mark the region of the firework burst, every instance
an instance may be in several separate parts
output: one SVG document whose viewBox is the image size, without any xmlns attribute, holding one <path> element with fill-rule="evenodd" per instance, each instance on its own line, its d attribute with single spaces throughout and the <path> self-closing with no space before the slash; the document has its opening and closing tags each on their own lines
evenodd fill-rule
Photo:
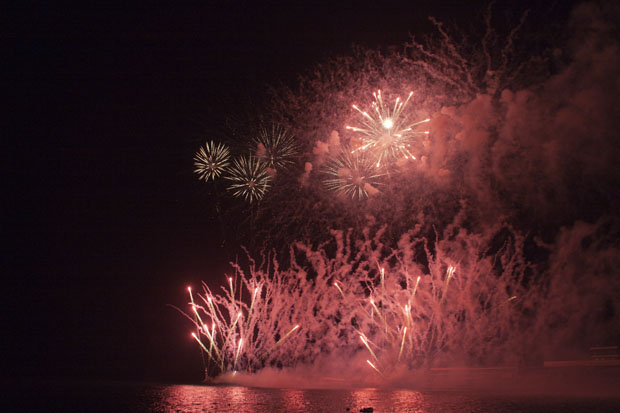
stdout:
<svg viewBox="0 0 620 413">
<path fill-rule="evenodd" d="M 362 115 L 360 126 L 346 126 L 346 128 L 359 133 L 360 145 L 352 151 L 369 152 L 374 159 L 377 167 L 387 163 L 391 163 L 400 158 L 417 159 L 412 153 L 413 147 L 420 135 L 430 133 L 426 131 L 419 131 L 416 127 L 431 120 L 427 119 L 411 122 L 408 118 L 405 108 L 414 92 L 410 92 L 405 102 L 398 97 L 392 107 L 385 104 L 382 98 L 381 91 L 373 92 L 374 99 L 371 110 L 367 112 L 361 109 L 356 105 L 351 106 Z"/>
<path fill-rule="evenodd" d="M 380 179 L 384 174 L 381 169 L 377 168 L 373 160 L 363 153 L 352 151 L 348 148 L 344 148 L 337 156 L 327 161 L 324 170 L 327 177 L 323 182 L 327 189 L 354 199 L 362 200 L 380 191 L 376 187 L 381 185 Z"/>
<path fill-rule="evenodd" d="M 463 232 L 451 238 L 437 241 L 435 252 L 426 251 L 427 268 L 418 265 L 413 252 L 428 241 L 424 238 L 402 238 L 397 250 L 388 253 L 399 258 L 390 266 L 380 236 L 368 234 L 367 242 L 342 238 L 343 231 L 334 231 L 334 238 L 340 244 L 338 252 L 297 244 L 291 249 L 297 257 L 306 256 L 309 261 L 297 262 L 292 268 L 282 269 L 276 260 L 262 268 L 252 266 L 246 270 L 235 265 L 235 273 L 227 277 L 215 291 L 203 283 L 203 294 L 188 288 L 189 300 L 187 310 L 181 310 L 194 325 L 193 336 L 204 356 L 206 373 L 216 375 L 245 371 L 256 371 L 266 367 L 289 367 L 327 355 L 339 357 L 349 351 L 352 360 L 365 361 L 364 367 L 378 374 L 377 379 L 388 379 L 400 370 L 425 368 L 463 357 L 475 364 L 494 362 L 514 353 L 519 359 L 524 336 L 531 333 L 514 328 L 523 322 L 523 305 L 532 305 L 538 301 L 522 285 L 524 270 L 521 240 L 511 244 L 516 250 L 508 249 L 490 257 L 479 254 L 488 247 L 487 242 Z M 487 277 L 491 263 L 501 259 L 509 270 L 500 277 Z M 306 282 L 307 272 L 298 265 L 308 265 L 317 275 L 313 282 Z M 464 263 L 454 264 L 453 254 L 474 257 Z"/>
<path fill-rule="evenodd" d="M 294 140 L 294 136 L 281 126 L 274 124 L 270 129 L 266 128 L 262 129 L 254 140 L 256 147 L 256 156 L 262 161 L 267 163 L 268 167 L 276 169 L 285 167 L 293 163 L 293 157 L 298 153 L 296 145 Z"/>
<path fill-rule="evenodd" d="M 230 153 L 229 149 L 226 145 L 212 141 L 208 141 L 203 148 L 201 147 L 194 157 L 194 172 L 198 175 L 201 180 L 209 181 L 210 179 L 214 180 L 221 175 L 230 163 Z"/>
<path fill-rule="evenodd" d="M 271 176 L 268 171 L 268 164 L 253 156 L 242 156 L 233 160 L 231 165 L 227 170 L 226 178 L 231 182 L 227 188 L 234 196 L 242 198 L 250 202 L 262 199 L 262 198 L 271 185 Z"/>
<path fill-rule="evenodd" d="M 246 278 L 242 273 L 237 273 L 234 280 L 228 277 L 230 292 L 224 287 L 224 294 L 216 294 L 203 283 L 204 294 L 194 292 L 188 287 L 190 313 L 183 313 L 196 325 L 196 330 L 190 334 L 198 343 L 205 357 L 205 374 L 213 373 L 217 375 L 226 372 L 234 372 L 245 369 L 254 370 L 276 363 L 291 350 L 283 347 L 299 341 L 299 331 L 302 327 L 291 318 L 290 308 L 282 305 L 292 285 L 286 282 L 280 284 L 272 282 L 262 273 L 252 272 L 251 276 Z M 243 300 L 243 295 L 252 297 L 250 304 Z"/>
</svg>

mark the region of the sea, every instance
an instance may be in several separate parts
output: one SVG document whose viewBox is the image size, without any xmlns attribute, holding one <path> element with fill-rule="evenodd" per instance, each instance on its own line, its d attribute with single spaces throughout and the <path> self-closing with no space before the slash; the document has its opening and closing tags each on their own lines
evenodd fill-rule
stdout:
<svg viewBox="0 0 620 413">
<path fill-rule="evenodd" d="M 0 405 L 0 411 L 49 412 L 361 412 L 541 412 L 620 412 L 620 394 L 614 397 L 554 396 L 532 396 L 504 395 L 455 391 L 418 391 L 407 389 L 387 389 L 369 388 L 338 390 L 267 389 L 236 386 L 193 385 L 183 384 L 176 385 L 124 382 L 56 381 L 23 382 L 4 384 Z"/>
</svg>

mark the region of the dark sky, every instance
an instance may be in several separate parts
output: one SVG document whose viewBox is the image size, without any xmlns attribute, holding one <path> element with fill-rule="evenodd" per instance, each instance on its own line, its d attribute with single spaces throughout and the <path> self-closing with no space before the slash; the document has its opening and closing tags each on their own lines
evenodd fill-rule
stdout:
<svg viewBox="0 0 620 413">
<path fill-rule="evenodd" d="M 218 122 L 217 102 L 259 97 L 267 84 L 283 83 L 293 85 L 297 76 L 331 55 L 348 53 L 353 43 L 372 48 L 403 45 L 410 33 L 427 33 L 431 28 L 426 16 L 469 22 L 486 2 L 440 1 L 409 1 L 407 6 L 383 4 L 352 7 L 275 5 L 269 2 L 207 1 L 194 8 L 85 5 L 76 9 L 42 4 L 9 6 L 3 13 L 2 37 L 8 62 L 4 66 L 4 111 L 8 125 L 3 134 L 5 180 L 3 232 L 5 240 L 4 269 L 3 347 L 4 375 L 187 381 L 201 379 L 198 348 L 188 335 L 190 325 L 167 304 L 184 305 L 186 285 L 222 278 L 235 247 L 220 248 L 221 238 L 208 196 L 192 172 L 192 155 L 206 139 L 204 123 Z"/>
</svg>

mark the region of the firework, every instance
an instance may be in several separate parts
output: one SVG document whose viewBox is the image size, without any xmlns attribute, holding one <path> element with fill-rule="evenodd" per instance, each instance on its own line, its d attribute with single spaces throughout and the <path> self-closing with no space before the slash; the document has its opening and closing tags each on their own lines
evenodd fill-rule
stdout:
<svg viewBox="0 0 620 413">
<path fill-rule="evenodd" d="M 273 124 L 271 129 L 264 128 L 260 131 L 257 137 L 254 138 L 254 143 L 256 146 L 256 155 L 259 159 L 267 164 L 269 168 L 277 169 L 285 167 L 293 163 L 293 159 L 298 152 L 294 136 L 281 126 Z"/>
<path fill-rule="evenodd" d="M 256 276 L 249 280 L 239 273 L 240 287 L 240 291 L 245 285 L 247 292 L 252 292 L 250 305 L 235 297 L 235 291 L 229 292 L 233 277 L 227 277 L 228 285 L 221 286 L 225 295 L 213 294 L 208 287 L 204 284 L 204 294 L 195 294 L 191 288 L 187 288 L 190 300 L 189 304 L 192 312 L 186 315 L 196 325 L 196 331 L 191 334 L 198 343 L 202 353 L 208 359 L 209 365 L 204 371 L 219 374 L 246 368 L 255 370 L 278 361 L 287 350 L 282 348 L 282 344 L 294 342 L 295 332 L 301 328 L 299 324 L 288 323 L 280 325 L 281 321 L 287 318 L 283 311 L 288 311 L 287 307 L 281 307 L 280 303 L 290 286 L 270 283 L 266 280 L 259 280 Z M 265 293 L 266 298 L 276 297 L 275 301 L 263 299 L 260 293 L 264 284 L 266 284 Z M 210 322 L 211 328 L 207 327 L 205 322 Z M 197 303 L 201 300 L 204 306 Z"/>
<path fill-rule="evenodd" d="M 445 300 L 450 281 L 454 275 L 455 267 L 450 265 L 447 270 L 446 274 L 446 279 L 443 292 L 443 300 Z"/>
<path fill-rule="evenodd" d="M 303 242 L 278 246 L 288 254 L 280 264 L 267 251 L 233 284 L 222 277 L 219 296 L 208 292 L 203 298 L 189 290 L 189 319 L 196 324 L 194 346 L 218 363 L 216 373 L 247 368 L 289 368 L 317 362 L 315 367 L 335 371 L 358 372 L 385 374 L 391 383 L 399 383 L 404 369 L 428 369 L 456 362 L 469 366 L 491 366 L 498 363 L 528 365 L 568 343 L 572 350 L 595 340 L 614 338 L 619 318 L 615 299 L 618 295 L 616 224 L 606 219 L 601 225 L 613 228 L 605 232 L 582 222 L 557 231 L 557 244 L 537 242 L 537 234 L 513 234 L 510 214 L 497 213 L 502 222 L 492 220 L 484 213 L 495 205 L 477 209 L 476 199 L 496 199 L 476 186 L 478 174 L 506 157 L 510 165 L 523 161 L 507 149 L 472 167 L 467 162 L 467 138 L 490 144 L 516 134 L 504 133 L 506 117 L 497 113 L 497 96 L 506 90 L 509 104 L 526 107 L 511 96 L 508 90 L 531 90 L 529 83 L 541 84 L 536 56 L 520 62 L 510 53 L 519 31 L 513 29 L 505 40 L 490 30 L 478 44 L 481 59 L 467 59 L 472 46 L 452 43 L 442 24 L 435 21 L 442 49 L 412 41 L 403 53 L 366 52 L 337 59 L 303 80 L 303 86 L 270 104 L 270 115 L 293 121 L 308 150 L 316 140 L 315 157 L 306 162 L 304 182 L 310 190 L 315 177 L 323 180 L 327 189 L 351 199 L 369 198 L 403 160 L 420 158 L 429 123 L 422 111 L 441 110 L 445 117 L 441 142 L 429 146 L 424 179 L 403 176 L 402 194 L 390 189 L 389 205 L 368 203 L 367 216 L 332 213 L 333 204 L 318 197 L 299 203 L 296 197 L 278 196 L 278 206 L 262 215 L 278 217 L 255 227 L 283 233 L 283 224 L 289 224 Z M 404 79 L 420 84 L 415 97 L 407 90 L 399 91 L 402 98 L 380 91 L 349 110 L 351 120 L 343 138 L 336 131 L 324 142 L 339 117 L 335 110 L 358 86 L 377 81 L 393 85 Z M 293 149 L 281 150 L 280 143 L 288 140 L 273 128 L 254 133 L 251 154 L 273 170 L 297 162 Z M 510 193 L 509 177 L 488 188 Z M 450 224 L 446 219 L 461 203 L 462 217 Z M 341 156 L 332 150 L 342 140 L 350 146 Z M 509 65 L 534 69 L 530 78 L 526 72 L 506 70 Z M 240 179 L 239 196 L 248 197 L 247 180 Z M 310 228 L 299 222 L 318 222 Z M 328 230 L 337 236 L 324 240 Z M 416 107 L 423 96 L 425 109 Z M 374 266 L 378 262 L 385 263 L 385 269 Z M 486 48 L 497 43 L 500 49 Z"/>
<path fill-rule="evenodd" d="M 405 342 L 407 327 L 404 327 L 403 332 L 400 348 L 398 356 L 398 361 L 400 361 L 400 360 L 403 350 Z"/>
<path fill-rule="evenodd" d="M 343 299 L 345 298 L 344 294 L 342 290 L 337 281 L 334 281 L 333 285 L 337 288 L 341 295 Z"/>
<path fill-rule="evenodd" d="M 399 158 L 410 159 L 416 159 L 412 152 L 413 147 L 420 135 L 426 134 L 430 132 L 418 130 L 418 126 L 431 120 L 429 119 L 411 122 L 408 117 L 405 109 L 413 93 L 412 91 L 404 102 L 397 97 L 393 107 L 386 106 L 382 98 L 380 90 L 373 94 L 374 100 L 371 105 L 371 110 L 367 112 L 361 109 L 356 105 L 351 106 L 362 115 L 360 126 L 346 126 L 346 128 L 358 133 L 361 145 L 353 150 L 371 153 L 377 167 L 387 163 L 391 163 Z"/>
<path fill-rule="evenodd" d="M 192 337 L 196 340 L 204 351 L 211 356 L 211 354 L 207 348 L 204 345 L 195 333 L 191 333 Z"/>
<path fill-rule="evenodd" d="M 387 379 L 403 367 L 415 369 L 451 358 L 456 349 L 472 364 L 486 363 L 520 351 L 523 335 L 515 326 L 522 322 L 523 305 L 533 303 L 531 294 L 522 286 L 523 258 L 506 249 L 494 256 L 482 256 L 479 251 L 486 251 L 489 245 L 460 231 L 446 242 L 436 240 L 434 252 L 427 251 L 427 266 L 416 265 L 413 252 L 424 240 L 403 242 L 390 254 L 399 257 L 393 264 L 377 267 L 376 262 L 387 262 L 384 247 L 374 242 L 359 243 L 355 240 L 343 240 L 342 250 L 334 256 L 324 250 L 298 244 L 294 246 L 311 258 L 311 266 L 317 274 L 312 283 L 306 282 L 307 273 L 298 266 L 282 270 L 276 263 L 266 271 L 251 267 L 249 272 L 239 271 L 222 279 L 218 295 L 205 286 L 202 294 L 187 286 L 189 311 L 186 316 L 196 327 L 192 336 L 209 364 L 205 370 L 213 376 L 235 371 L 256 371 L 268 367 L 292 367 L 301 361 L 314 360 L 332 351 L 331 355 L 351 354 L 352 360 L 371 361 L 368 366 Z M 499 277 L 488 277 L 488 269 L 499 258 L 512 270 Z M 454 265 L 454 254 L 469 256 L 469 260 Z"/>
<path fill-rule="evenodd" d="M 377 356 L 371 348 L 367 340 L 364 336 L 365 335 L 360 334 L 359 336 L 361 340 L 375 360 L 378 360 Z"/>
<path fill-rule="evenodd" d="M 372 159 L 363 153 L 353 152 L 346 147 L 335 157 L 328 160 L 325 165 L 323 170 L 327 177 L 323 182 L 327 189 L 343 195 L 352 199 L 361 200 L 379 192 L 378 188 L 381 184 L 381 178 L 384 174 L 381 169 L 377 168 Z"/>
<path fill-rule="evenodd" d="M 194 157 L 194 172 L 198 174 L 199 179 L 207 181 L 220 177 L 230 163 L 230 153 L 229 148 L 225 145 L 211 141 L 208 141 L 203 148 L 201 147 Z"/>
<path fill-rule="evenodd" d="M 384 377 L 380 370 L 369 360 L 366 360 L 369 365 L 380 375 L 383 377 Z"/>
<path fill-rule="evenodd" d="M 412 296 L 415 296 L 417 290 L 421 277 L 422 276 L 418 276 L 416 280 L 415 286 L 413 292 Z"/>
<path fill-rule="evenodd" d="M 295 325 L 284 337 L 277 341 L 275 345 L 277 346 L 278 345 L 288 338 L 293 332 L 299 328 L 299 325 Z"/>
<path fill-rule="evenodd" d="M 233 366 L 233 369 L 236 368 L 237 361 L 239 356 L 239 353 L 242 347 L 242 345 L 243 339 L 241 338 L 240 337 L 239 341 L 236 354 L 235 353 L 235 358 Z"/>
<path fill-rule="evenodd" d="M 234 196 L 242 198 L 250 202 L 262 199 L 265 193 L 271 185 L 271 176 L 268 171 L 268 165 L 255 157 L 251 156 L 243 156 L 238 158 L 233 159 L 232 164 L 227 170 L 226 179 L 230 182 L 227 189 L 232 192 Z"/>
</svg>

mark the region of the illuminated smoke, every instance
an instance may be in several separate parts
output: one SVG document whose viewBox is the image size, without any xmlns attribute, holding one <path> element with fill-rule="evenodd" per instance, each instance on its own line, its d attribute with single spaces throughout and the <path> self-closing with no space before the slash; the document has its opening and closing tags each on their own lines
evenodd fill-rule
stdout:
<svg viewBox="0 0 620 413">
<path fill-rule="evenodd" d="M 333 358 L 332 363 L 362 363 L 352 367 L 366 366 L 388 381 L 398 371 L 460 364 L 475 366 L 513 365 L 597 341 L 610 340 L 620 323 L 617 313 L 601 320 L 589 310 L 614 301 L 620 289 L 613 276 L 613 267 L 620 264 L 620 245 L 603 242 L 584 247 L 582 241 L 601 231 L 602 227 L 584 225 L 566 232 L 556 245 L 546 247 L 553 252 L 547 269 L 539 268 L 524 258 L 525 238 L 503 226 L 485 235 L 475 235 L 451 226 L 434 245 L 413 230 L 401 238 L 396 249 L 386 249 L 382 242 L 382 231 L 355 244 L 342 232 L 334 232 L 332 252 L 298 243 L 295 247 L 297 258 L 288 270 L 279 269 L 276 259 L 264 271 L 253 266 L 246 273 L 239 267 L 218 295 L 205 284 L 203 294 L 190 294 L 188 317 L 195 323 L 200 347 L 209 359 L 210 374 L 236 371 L 255 371 L 268 367 L 292 367 L 323 358 Z M 588 261 L 580 265 L 577 258 L 584 255 L 588 254 Z M 497 237 L 502 234 L 505 240 L 498 245 Z"/>
<path fill-rule="evenodd" d="M 303 170 L 280 173 L 251 236 L 262 247 L 281 246 L 280 265 L 235 272 L 236 291 L 219 296 L 207 288 L 202 296 L 212 299 L 213 309 L 202 300 L 197 311 L 205 324 L 196 334 L 213 356 L 211 374 L 228 371 L 318 365 L 352 375 L 362 372 L 388 381 L 398 371 L 448 365 L 488 366 L 526 363 L 560 355 L 579 356 L 591 345 L 617 342 L 620 329 L 618 219 L 620 178 L 617 110 L 620 100 L 617 7 L 590 3 L 577 7 L 564 30 L 572 36 L 568 43 L 529 49 L 526 43 L 535 29 L 524 18 L 503 38 L 487 23 L 487 31 L 475 45 L 459 43 L 447 28 L 435 21 L 440 36 L 428 45 L 413 39 L 402 54 L 359 50 L 321 65 L 295 89 L 280 91 L 266 111 L 276 119 L 293 119 Z M 408 106 L 411 120 L 430 118 L 430 133 L 415 141 L 417 161 L 400 164 L 397 173 L 378 177 L 369 188 L 361 177 L 385 172 L 384 166 L 405 156 L 384 154 L 377 170 L 377 157 L 355 181 L 351 165 L 338 158 L 342 148 L 349 148 L 347 156 L 367 154 L 355 140 L 370 134 L 346 129 L 347 124 L 370 131 L 350 109 L 353 102 L 362 102 L 379 88 L 385 96 L 403 96 L 415 89 Z M 372 127 L 395 129 L 392 105 Z M 525 57 L 517 50 L 537 50 Z M 366 188 L 381 190 L 374 198 Z M 208 334 L 215 338 L 211 349 Z"/>
</svg>

